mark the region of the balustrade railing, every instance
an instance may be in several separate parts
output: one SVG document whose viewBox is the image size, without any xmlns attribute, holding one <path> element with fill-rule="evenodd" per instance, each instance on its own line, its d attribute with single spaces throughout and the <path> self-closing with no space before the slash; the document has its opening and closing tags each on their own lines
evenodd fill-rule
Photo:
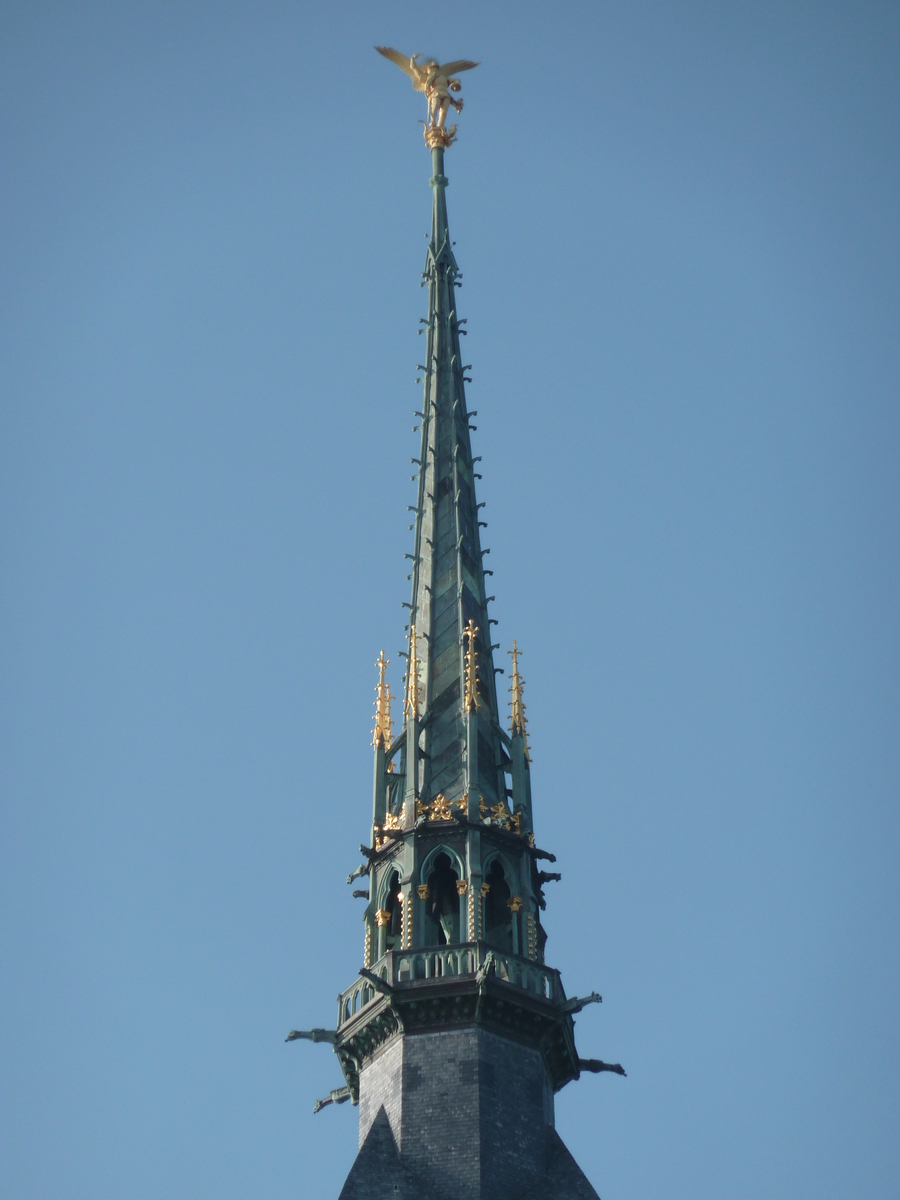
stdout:
<svg viewBox="0 0 900 1200">
<path fill-rule="evenodd" d="M 555 1002 L 562 1001 L 565 997 L 558 971 L 517 955 L 499 951 L 482 942 L 386 952 L 370 970 L 392 988 L 400 990 L 428 981 L 473 976 L 486 964 L 489 954 L 493 964 L 493 978 L 521 990 Z M 361 978 L 339 996 L 338 1026 L 344 1024 L 378 996 L 379 992 L 369 980 Z"/>
</svg>

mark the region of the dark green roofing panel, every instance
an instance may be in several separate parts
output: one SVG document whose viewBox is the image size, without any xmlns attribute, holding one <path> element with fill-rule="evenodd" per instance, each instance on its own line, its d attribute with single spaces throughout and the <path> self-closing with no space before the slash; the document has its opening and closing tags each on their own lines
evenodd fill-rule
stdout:
<svg viewBox="0 0 900 1200">
<path fill-rule="evenodd" d="M 503 759 L 483 563 L 470 432 L 470 416 L 467 407 L 457 298 L 460 274 L 449 235 L 442 147 L 433 147 L 432 225 L 423 278 L 428 290 L 425 357 L 422 365 L 424 388 L 410 616 L 410 625 L 415 627 L 421 680 L 423 761 L 420 795 L 426 801 L 441 793 L 453 800 L 465 791 L 463 714 L 465 627 L 474 621 L 479 683 L 479 732 L 490 753 L 479 754 L 479 790 L 494 803 L 505 794 L 501 773 Z"/>
</svg>

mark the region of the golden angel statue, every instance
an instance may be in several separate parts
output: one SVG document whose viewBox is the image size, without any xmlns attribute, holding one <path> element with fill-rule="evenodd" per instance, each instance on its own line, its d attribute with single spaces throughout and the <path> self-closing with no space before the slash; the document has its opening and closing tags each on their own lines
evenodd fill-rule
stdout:
<svg viewBox="0 0 900 1200">
<path fill-rule="evenodd" d="M 456 73 L 475 68 L 479 63 L 469 60 L 457 60 L 441 64 L 431 58 L 419 63 L 420 54 L 407 57 L 390 47 L 375 46 L 378 52 L 393 62 L 411 78 L 414 89 L 425 94 L 428 104 L 428 119 L 425 132 L 427 141 L 430 133 L 441 130 L 443 143 L 448 145 L 455 135 L 455 126 L 445 129 L 446 118 L 451 105 L 457 113 L 462 111 L 463 101 L 454 97 L 462 88 Z"/>
</svg>

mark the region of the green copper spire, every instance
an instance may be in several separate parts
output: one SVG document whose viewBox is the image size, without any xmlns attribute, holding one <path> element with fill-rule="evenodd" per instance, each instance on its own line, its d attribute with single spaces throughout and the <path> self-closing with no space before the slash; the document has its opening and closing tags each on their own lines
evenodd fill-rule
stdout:
<svg viewBox="0 0 900 1200">
<path fill-rule="evenodd" d="M 428 289 L 428 313 L 424 329 L 425 352 L 421 366 L 424 388 L 413 560 L 410 624 L 416 626 L 422 705 L 418 749 L 406 753 L 413 776 L 407 770 L 407 795 L 428 802 L 440 792 L 453 801 L 467 793 L 477 812 L 478 793 L 492 806 L 507 798 L 503 770 L 510 760 L 502 745 L 492 652 L 484 560 L 475 483 L 478 477 L 472 451 L 470 417 L 465 394 L 466 370 L 461 349 L 462 322 L 458 310 L 459 269 L 449 237 L 443 145 L 432 147 L 432 225 L 423 278 Z M 479 703 L 474 713 L 465 711 L 467 645 L 464 631 L 472 624 L 476 629 L 470 649 L 477 663 Z"/>
</svg>

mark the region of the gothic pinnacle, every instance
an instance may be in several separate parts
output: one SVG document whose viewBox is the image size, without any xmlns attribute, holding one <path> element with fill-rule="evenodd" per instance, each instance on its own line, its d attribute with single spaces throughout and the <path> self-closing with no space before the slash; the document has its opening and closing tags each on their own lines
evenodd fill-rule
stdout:
<svg viewBox="0 0 900 1200">
<path fill-rule="evenodd" d="M 524 679 L 520 675 L 518 667 L 518 659 L 519 653 L 515 639 L 511 651 L 507 652 L 512 656 L 512 678 L 510 690 L 512 696 L 511 703 L 511 714 L 510 731 L 513 736 L 520 735 L 523 739 L 526 758 L 530 763 L 531 759 L 527 736 L 527 729 L 523 696 Z"/>
<path fill-rule="evenodd" d="M 390 748 L 393 740 L 391 711 L 390 706 L 392 697 L 386 681 L 386 667 L 389 663 L 382 650 L 378 659 L 375 664 L 379 671 L 379 680 L 376 686 L 375 719 L 372 745 L 377 746 L 382 745 L 387 752 Z"/>
</svg>

